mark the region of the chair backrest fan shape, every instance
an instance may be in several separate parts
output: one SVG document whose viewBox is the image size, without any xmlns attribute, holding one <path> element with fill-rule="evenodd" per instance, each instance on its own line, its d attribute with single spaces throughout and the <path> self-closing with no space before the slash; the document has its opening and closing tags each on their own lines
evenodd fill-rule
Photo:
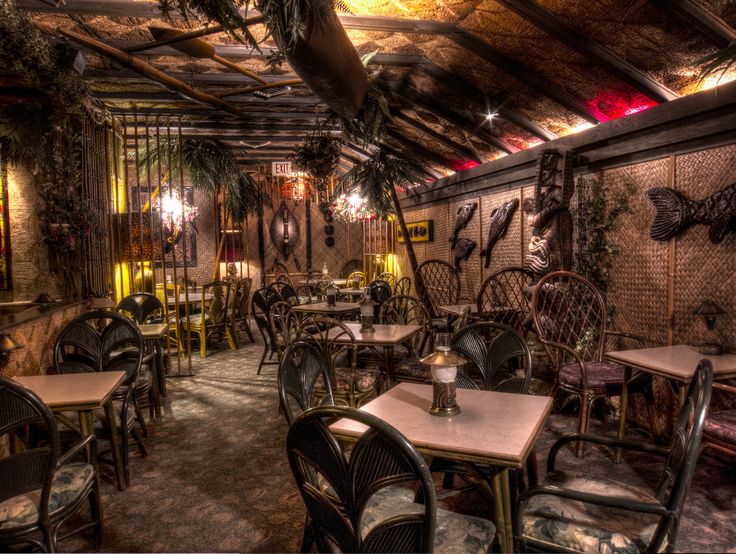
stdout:
<svg viewBox="0 0 736 554">
<path fill-rule="evenodd" d="M 301 413 L 318 404 L 315 395 L 315 387 L 320 377 L 325 388 L 325 393 L 318 403 L 322 405 L 334 405 L 334 400 L 327 367 L 324 359 L 319 351 L 314 346 L 302 341 L 291 344 L 285 351 L 280 362 L 278 377 L 278 385 L 281 409 L 289 425 L 293 423 L 294 419 Z M 294 413 L 293 402 L 299 410 L 299 413 Z"/>
<path fill-rule="evenodd" d="M 319 551 L 366 552 L 433 552 L 436 514 L 436 497 L 434 487 L 427 464 L 407 439 L 391 426 L 370 414 L 350 408 L 330 406 L 314 408 L 300 415 L 290 428 L 287 438 L 287 450 L 291 468 L 310 517 Z M 411 511 L 400 513 L 381 521 L 375 521 L 368 531 L 363 518 L 367 508 L 389 488 L 406 485 L 410 488 L 418 488 L 423 495 L 424 503 Z M 355 444 L 348 458 L 327 426 L 338 418 L 345 418 L 365 424 L 368 428 Z M 332 491 L 325 491 L 316 480 L 319 473 L 330 485 Z"/>
<path fill-rule="evenodd" d="M 149 293 L 134 293 L 123 298 L 117 306 L 117 311 L 127 315 L 137 323 L 141 324 L 153 321 L 161 321 L 163 317 L 164 307 L 161 301 L 156 295 Z"/>
</svg>

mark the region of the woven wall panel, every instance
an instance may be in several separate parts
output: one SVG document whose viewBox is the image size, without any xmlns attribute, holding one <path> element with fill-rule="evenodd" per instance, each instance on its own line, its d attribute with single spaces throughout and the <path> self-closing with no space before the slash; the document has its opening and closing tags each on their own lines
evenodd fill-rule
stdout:
<svg viewBox="0 0 736 554">
<path fill-rule="evenodd" d="M 587 176 L 588 179 L 602 179 L 603 183 L 609 190 L 609 199 L 614 197 L 632 183 L 636 191 L 630 199 L 631 213 L 621 214 L 615 223 L 616 227 L 609 235 L 609 240 L 617 246 L 619 251 L 614 260 L 608 296 L 608 301 L 615 309 L 613 328 L 644 335 L 653 344 L 665 344 L 667 328 L 667 244 L 649 239 L 649 226 L 655 214 L 646 192 L 652 187 L 666 185 L 668 177 L 668 159 L 662 159 L 645 163 L 613 169 Z"/>
<path fill-rule="evenodd" d="M 708 239 L 709 226 L 703 225 L 694 225 L 676 238 L 676 265 L 674 343 L 722 342 L 731 352 L 736 351 L 736 251 L 736 234 L 731 233 L 717 246 Z M 675 188 L 693 200 L 700 200 L 736 182 L 736 145 L 676 157 Z M 704 298 L 710 298 L 730 314 L 720 317 L 713 332 L 708 332 L 702 318 L 693 314 Z"/>
<path fill-rule="evenodd" d="M 523 214 L 520 205 L 514 213 L 504 236 L 494 246 L 491 253 L 491 261 L 488 269 L 483 268 L 485 261 L 484 257 L 480 256 L 480 261 L 484 279 L 489 275 L 505 267 L 522 265 L 522 240 L 521 233 Z M 521 201 L 521 190 L 511 190 L 494 195 L 481 197 L 482 227 L 482 240 L 479 246 L 479 254 L 486 246 L 488 242 L 488 235 L 492 211 L 511 199 L 516 198 Z"/>
</svg>

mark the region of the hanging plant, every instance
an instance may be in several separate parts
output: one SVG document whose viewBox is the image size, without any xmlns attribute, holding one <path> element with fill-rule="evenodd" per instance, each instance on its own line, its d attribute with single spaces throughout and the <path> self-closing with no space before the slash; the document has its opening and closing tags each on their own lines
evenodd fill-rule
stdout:
<svg viewBox="0 0 736 554">
<path fill-rule="evenodd" d="M 324 134 L 320 129 L 313 134 L 308 136 L 300 146 L 296 147 L 293 156 L 297 167 L 307 172 L 316 179 L 324 179 L 333 174 L 340 158 L 341 148 L 341 142 L 339 138 Z"/>
<path fill-rule="evenodd" d="M 621 214 L 630 212 L 629 201 L 635 189 L 630 183 L 622 190 L 611 196 L 608 186 L 600 179 L 595 178 L 587 179 L 580 177 L 576 184 L 577 204 L 573 212 L 576 233 L 573 270 L 587 278 L 603 292 L 607 292 L 610 283 L 613 261 L 618 252 L 618 247 L 609 239 L 609 234 L 615 227 L 615 222 Z"/>
</svg>

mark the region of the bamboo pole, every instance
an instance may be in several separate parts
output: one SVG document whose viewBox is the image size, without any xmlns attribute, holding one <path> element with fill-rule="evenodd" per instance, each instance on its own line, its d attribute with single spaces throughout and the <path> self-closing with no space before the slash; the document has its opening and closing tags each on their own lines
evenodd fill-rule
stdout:
<svg viewBox="0 0 736 554">
<path fill-rule="evenodd" d="M 240 94 L 246 94 L 259 91 L 285 86 L 298 85 L 304 82 L 300 79 L 292 79 L 283 81 L 262 84 L 255 86 L 245 86 L 232 89 L 214 94 L 214 96 L 220 98 Z"/>
<path fill-rule="evenodd" d="M 68 30 L 57 28 L 57 33 L 68 38 L 79 45 L 86 47 L 149 79 L 157 82 L 181 94 L 190 99 L 200 103 L 213 106 L 242 118 L 247 117 L 236 106 L 217 97 L 194 88 L 147 63 L 123 51 L 96 40 Z"/>
<path fill-rule="evenodd" d="M 188 281 L 188 273 L 186 256 L 188 243 L 188 223 L 185 217 L 185 202 L 184 173 L 182 155 L 182 143 L 181 120 L 179 117 L 178 122 L 178 155 L 180 195 L 181 205 L 183 253 L 183 268 L 185 287 L 185 311 L 186 317 L 185 321 L 189 322 L 189 310 L 188 305 L 189 301 L 188 288 L 186 285 Z M 191 348 L 188 349 L 187 364 L 187 371 L 188 375 L 192 376 Z M 189 325 L 187 325 L 187 335 L 188 343 L 191 343 L 191 331 Z M 170 194 L 173 187 L 173 180 L 170 187 Z M 204 312 L 201 317 L 204 318 Z M 205 323 L 203 318 L 202 324 Z"/>
<path fill-rule="evenodd" d="M 672 345 L 674 340 L 675 314 L 675 289 L 676 267 L 676 237 L 669 240 L 668 249 L 667 298 L 667 345 Z M 669 187 L 675 189 L 675 170 L 676 172 L 675 156 L 668 157 L 668 179 Z"/>
</svg>

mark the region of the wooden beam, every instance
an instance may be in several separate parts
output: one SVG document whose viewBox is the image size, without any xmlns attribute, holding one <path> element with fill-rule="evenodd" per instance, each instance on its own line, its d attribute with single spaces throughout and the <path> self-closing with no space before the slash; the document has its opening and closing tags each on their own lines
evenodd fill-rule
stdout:
<svg viewBox="0 0 736 554">
<path fill-rule="evenodd" d="M 458 28 L 456 32 L 449 34 L 449 38 L 462 47 L 504 72 L 524 83 L 538 93 L 549 98 L 585 120 L 594 124 L 608 120 L 607 116 L 599 112 L 595 112 L 580 99 L 551 83 L 548 78 L 538 73 L 529 67 L 493 48 L 481 39 L 464 30 Z"/>
<path fill-rule="evenodd" d="M 206 130 L 237 131 L 247 132 L 251 136 L 257 136 L 252 134 L 258 132 L 276 131 L 285 132 L 296 132 L 311 133 L 318 127 L 312 122 L 304 124 L 284 123 L 271 123 L 255 122 L 241 123 L 223 120 L 206 120 L 204 121 L 182 121 L 182 131 L 206 129 Z M 339 128 L 334 126 L 319 127 L 330 132 L 338 132 Z M 141 120 L 138 124 L 139 132 L 143 132 L 145 120 Z M 132 121 L 128 120 L 127 129 L 134 129 L 135 126 Z M 135 115 L 137 111 L 125 111 L 126 115 L 131 116 Z M 148 121 L 150 127 L 150 118 Z"/>
<path fill-rule="evenodd" d="M 167 72 L 168 75 L 181 81 L 203 85 L 212 85 L 231 86 L 250 83 L 250 81 L 246 79 L 240 74 L 228 72 L 227 73 L 221 72 L 202 73 L 192 72 Z M 88 67 L 83 74 L 84 80 L 95 81 L 147 81 L 146 78 L 130 70 L 104 69 L 92 69 Z M 262 78 L 269 82 L 277 82 L 287 79 L 296 79 L 297 77 L 292 74 L 261 74 Z"/>
<path fill-rule="evenodd" d="M 496 109 L 499 116 L 504 119 L 529 133 L 545 141 L 552 140 L 558 136 L 513 110 L 504 106 L 488 106 L 488 94 L 456 74 L 448 71 L 426 60 L 424 64 L 417 64 L 418 69 L 436 80 L 453 89 L 484 109 Z"/>
<path fill-rule="evenodd" d="M 421 93 L 409 85 L 402 85 L 398 83 L 389 83 L 389 89 L 397 95 L 403 97 L 410 102 L 431 112 L 452 124 L 464 130 L 474 136 L 507 153 L 517 152 L 518 148 L 512 146 L 474 122 L 451 110 L 441 103 Z"/>
<path fill-rule="evenodd" d="M 250 94 L 255 92 L 280 87 L 291 87 L 291 86 L 303 84 L 302 79 L 294 79 L 292 80 L 286 80 L 277 82 L 273 82 L 252 86 L 246 86 L 215 93 L 215 96 L 220 98 L 225 97 L 230 97 L 241 94 Z"/>
<path fill-rule="evenodd" d="M 401 144 L 408 149 L 411 154 L 417 155 L 433 162 L 452 171 L 456 169 L 449 163 L 447 159 L 435 152 L 401 134 L 401 133 L 394 129 L 389 128 L 387 131 L 387 135 Z"/>
<path fill-rule="evenodd" d="M 676 99 L 679 95 L 624 60 L 611 50 L 604 46 L 582 35 L 580 31 L 572 27 L 532 0 L 497 0 L 495 1 L 525 20 L 542 29 L 550 35 L 589 59 L 603 67 L 617 77 L 658 102 L 664 102 Z"/>
<path fill-rule="evenodd" d="M 236 58 L 265 58 L 271 53 L 278 50 L 274 47 L 260 46 L 260 52 L 251 46 L 241 45 L 213 45 L 215 54 L 221 57 Z M 160 46 L 162 47 L 151 48 L 137 52 L 138 55 L 167 56 L 186 56 L 186 53 L 169 46 Z M 118 39 L 109 39 L 106 43 L 120 49 L 133 48 L 145 43 L 138 41 L 134 41 Z"/>
<path fill-rule="evenodd" d="M 401 159 L 405 159 L 406 155 L 402 152 L 398 151 L 383 142 L 380 147 L 383 150 L 387 153 L 393 156 Z M 438 173 L 432 169 L 420 164 L 418 164 L 419 169 L 426 175 L 431 179 L 436 180 L 440 179 L 443 176 Z"/>
<path fill-rule="evenodd" d="M 685 27 L 696 31 L 703 37 L 719 48 L 724 48 L 736 39 L 736 30 L 722 19 L 705 7 L 702 3 L 691 0 L 654 0 L 655 4 L 665 10 Z"/>
<path fill-rule="evenodd" d="M 437 34 L 442 35 L 456 31 L 456 26 L 454 23 L 450 23 L 438 21 L 418 19 L 412 19 L 378 16 L 364 16 L 345 14 L 338 14 L 338 17 L 344 28 L 366 31 L 426 34 Z"/>
<path fill-rule="evenodd" d="M 555 140 L 545 145 L 518 152 L 442 179 L 437 186 L 423 193 L 421 203 L 446 202 L 450 199 L 473 197 L 486 190 L 500 191 L 529 186 L 536 177 L 536 160 L 539 147 L 573 151 L 580 158 L 576 170 L 580 172 L 600 171 L 611 168 L 734 143 L 733 130 L 736 126 L 736 81 L 653 107 L 632 117 L 622 118 Z M 407 201 L 406 206 L 414 205 Z"/>
<path fill-rule="evenodd" d="M 449 138 L 437 132 L 420 122 L 406 115 L 400 111 L 393 114 L 395 119 L 399 119 L 429 137 L 459 154 L 464 158 L 472 160 L 482 164 L 484 162 L 473 149 L 460 144 Z"/>
<path fill-rule="evenodd" d="M 118 115 L 126 114 L 131 115 L 134 111 L 142 116 L 157 117 L 155 116 L 172 117 L 199 117 L 203 116 L 211 118 L 220 115 L 224 117 L 229 117 L 226 113 L 220 110 L 214 110 L 191 108 L 173 107 L 169 106 L 150 108 L 152 107 L 142 107 L 130 108 L 115 106 L 108 106 L 108 110 L 112 113 Z M 273 120 L 314 120 L 315 116 L 315 111 L 266 111 L 248 110 L 246 105 L 241 105 L 250 118 L 254 120 L 264 119 Z M 256 106 L 261 108 L 266 106 Z"/>
<path fill-rule="evenodd" d="M 196 89 L 182 82 L 172 78 L 162 71 L 139 59 L 90 37 L 84 36 L 74 32 L 61 29 L 57 29 L 58 33 L 83 46 L 91 49 L 99 54 L 149 78 L 176 92 L 183 97 L 188 100 L 215 107 L 239 117 L 245 117 L 243 113 L 235 106 L 230 103 Z"/>
<path fill-rule="evenodd" d="M 130 102 L 144 102 L 175 103 L 187 101 L 192 102 L 193 98 L 184 98 L 175 94 L 171 94 L 163 92 L 159 93 L 154 93 L 130 91 L 123 91 L 119 92 L 93 92 L 92 94 L 101 100 L 107 101 Z M 215 99 L 226 103 L 244 103 L 268 105 L 275 106 L 277 105 L 312 106 L 320 104 L 321 100 L 315 96 L 280 96 L 269 99 L 265 99 L 250 95 L 238 95 L 230 98 L 230 102 L 226 102 L 218 98 Z"/>
</svg>

